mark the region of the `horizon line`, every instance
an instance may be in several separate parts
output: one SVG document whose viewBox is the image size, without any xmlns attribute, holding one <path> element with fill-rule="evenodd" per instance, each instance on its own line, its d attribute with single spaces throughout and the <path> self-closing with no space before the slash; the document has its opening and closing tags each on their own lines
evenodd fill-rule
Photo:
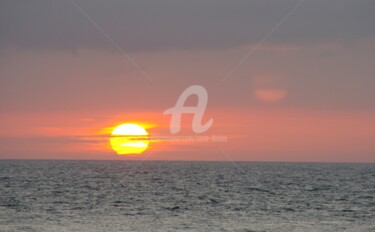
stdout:
<svg viewBox="0 0 375 232">
<path fill-rule="evenodd" d="M 375 162 L 367 162 L 345 161 L 260 161 L 238 160 L 234 161 L 222 160 L 162 160 L 164 159 L 156 160 L 158 159 L 153 160 L 131 159 L 125 159 L 121 160 L 117 159 L 1 159 L 0 157 L 0 162 L 3 161 L 109 161 L 132 162 L 195 162 L 200 163 L 198 162 L 225 163 L 230 163 L 234 162 L 245 163 L 294 163 L 299 164 L 297 163 L 306 164 L 375 164 Z"/>
</svg>

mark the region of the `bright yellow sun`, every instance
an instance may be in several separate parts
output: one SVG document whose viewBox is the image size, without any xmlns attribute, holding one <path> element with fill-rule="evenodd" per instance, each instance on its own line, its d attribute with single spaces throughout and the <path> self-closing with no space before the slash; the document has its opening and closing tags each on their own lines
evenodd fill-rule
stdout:
<svg viewBox="0 0 375 232">
<path fill-rule="evenodd" d="M 131 155 L 140 154 L 147 149 L 149 145 L 148 136 L 148 132 L 141 126 L 137 124 L 131 123 L 126 123 L 118 126 L 113 130 L 111 135 L 110 142 L 112 149 L 119 155 Z"/>
</svg>

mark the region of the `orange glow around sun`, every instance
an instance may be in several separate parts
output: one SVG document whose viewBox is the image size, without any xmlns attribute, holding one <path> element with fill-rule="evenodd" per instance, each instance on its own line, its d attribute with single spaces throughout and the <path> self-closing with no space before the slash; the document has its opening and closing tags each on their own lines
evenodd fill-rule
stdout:
<svg viewBox="0 0 375 232">
<path fill-rule="evenodd" d="M 137 124 L 133 123 L 126 123 L 117 126 L 111 133 L 110 144 L 113 150 L 119 155 L 133 155 L 140 154 L 147 149 L 149 145 L 148 136 L 148 132 L 141 126 Z"/>
</svg>

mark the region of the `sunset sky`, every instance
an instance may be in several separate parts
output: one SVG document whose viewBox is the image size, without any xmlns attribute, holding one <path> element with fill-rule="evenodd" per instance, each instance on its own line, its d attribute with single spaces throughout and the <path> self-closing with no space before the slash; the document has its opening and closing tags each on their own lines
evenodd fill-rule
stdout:
<svg viewBox="0 0 375 232">
<path fill-rule="evenodd" d="M 69 1 L 9 1 L 0 2 L 0 159 L 118 159 L 254 161 L 352 162 L 375 162 L 375 28 L 375 2 L 371 0 L 282 0 L 238 0 L 168 1 L 164 0 L 104 1 L 81 0 Z M 181 93 L 191 85 L 201 85 L 207 90 L 208 102 L 202 123 L 213 118 L 213 127 L 198 136 L 227 136 L 228 142 L 199 142 L 151 141 L 147 151 L 137 156 L 118 156 L 110 147 L 109 140 L 112 130 L 121 123 L 134 122 L 145 126 L 150 136 L 170 136 L 169 126 L 170 116 L 162 114 L 165 110 L 174 106 Z M 193 136 L 191 115 L 183 115 L 182 130 L 177 136 Z M 187 103 L 193 107 L 198 99 L 193 97 Z"/>
</svg>

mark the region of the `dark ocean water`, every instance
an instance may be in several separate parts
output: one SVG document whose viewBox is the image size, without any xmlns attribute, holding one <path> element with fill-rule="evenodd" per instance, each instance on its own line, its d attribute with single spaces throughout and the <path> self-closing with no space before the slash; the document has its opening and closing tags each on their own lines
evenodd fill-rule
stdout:
<svg viewBox="0 0 375 232">
<path fill-rule="evenodd" d="M 150 162 L 122 161 L 0 161 L 0 231 L 356 231 L 375 231 L 375 164 L 319 164 L 297 163 L 242 163 L 218 162 Z"/>
</svg>

